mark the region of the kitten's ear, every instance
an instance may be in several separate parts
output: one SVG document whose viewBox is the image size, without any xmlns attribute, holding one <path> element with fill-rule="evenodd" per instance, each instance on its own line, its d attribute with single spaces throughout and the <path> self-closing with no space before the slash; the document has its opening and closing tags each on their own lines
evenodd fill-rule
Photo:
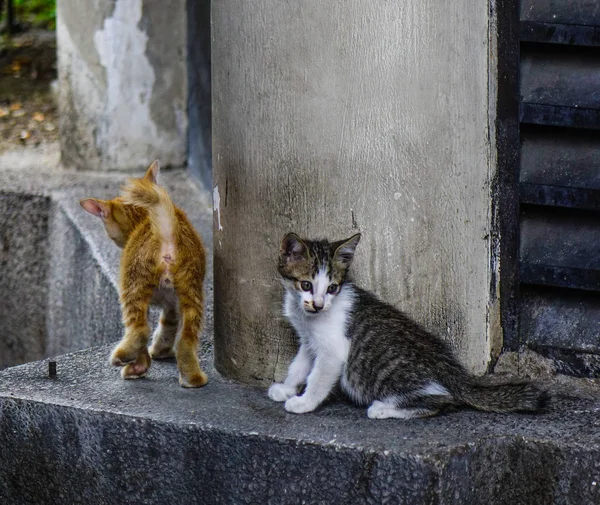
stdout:
<svg viewBox="0 0 600 505">
<path fill-rule="evenodd" d="M 160 170 L 158 160 L 155 160 L 150 166 L 147 171 L 144 177 L 144 179 L 149 181 L 155 184 L 158 184 L 158 178 Z"/>
<path fill-rule="evenodd" d="M 110 207 L 106 201 L 96 199 L 92 198 L 89 198 L 80 200 L 81 207 L 89 213 L 96 216 L 101 218 L 103 220 L 107 218 L 110 212 Z"/>
<path fill-rule="evenodd" d="M 299 236 L 294 233 L 288 233 L 282 240 L 280 248 L 280 254 L 287 262 L 300 261 L 308 258 L 308 248 Z"/>
<path fill-rule="evenodd" d="M 337 242 L 333 244 L 334 253 L 334 257 L 335 261 L 339 262 L 343 267 L 348 268 L 352 262 L 354 256 L 355 250 L 359 242 L 361 237 L 360 233 L 354 235 L 348 239 Z"/>
</svg>

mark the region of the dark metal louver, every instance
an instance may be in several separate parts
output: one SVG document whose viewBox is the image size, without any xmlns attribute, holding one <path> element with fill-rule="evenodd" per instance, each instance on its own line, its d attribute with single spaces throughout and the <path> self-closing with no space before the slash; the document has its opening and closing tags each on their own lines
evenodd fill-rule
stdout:
<svg viewBox="0 0 600 505">
<path fill-rule="evenodd" d="M 520 276 L 519 341 L 559 360 L 567 373 L 592 376 L 600 375 L 600 346 L 600 3 L 596 0 L 522 0 L 520 10 L 520 128 L 521 142 L 519 184 L 519 199 L 521 204 L 519 272 Z"/>
</svg>

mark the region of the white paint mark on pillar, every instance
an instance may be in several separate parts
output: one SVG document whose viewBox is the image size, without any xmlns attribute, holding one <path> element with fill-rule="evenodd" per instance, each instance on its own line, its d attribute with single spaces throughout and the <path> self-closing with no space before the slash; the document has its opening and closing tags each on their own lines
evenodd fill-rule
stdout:
<svg viewBox="0 0 600 505">
<path fill-rule="evenodd" d="M 103 117 L 111 119 L 99 123 L 100 134 L 98 136 L 111 163 L 118 167 L 143 165 L 158 153 L 170 153 L 178 148 L 173 145 L 173 140 L 160 133 L 151 115 L 150 106 L 153 87 L 156 79 L 155 72 L 146 54 L 148 37 L 138 26 L 142 16 L 142 0 L 117 0 L 112 18 L 105 19 L 102 30 L 97 31 L 94 35 L 94 42 L 100 62 L 105 69 L 107 79 L 106 102 Z"/>
<path fill-rule="evenodd" d="M 220 197 L 218 188 L 218 184 L 214 187 L 213 194 L 213 211 L 217 213 L 217 220 L 218 230 L 223 230 L 223 227 L 221 226 L 220 209 Z"/>
</svg>

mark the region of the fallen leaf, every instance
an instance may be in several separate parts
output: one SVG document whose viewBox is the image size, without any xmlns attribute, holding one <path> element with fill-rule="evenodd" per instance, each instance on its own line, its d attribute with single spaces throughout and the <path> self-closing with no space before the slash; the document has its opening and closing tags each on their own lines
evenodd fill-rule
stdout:
<svg viewBox="0 0 600 505">
<path fill-rule="evenodd" d="M 14 111 L 18 110 L 22 108 L 22 104 L 17 102 L 10 105 L 10 110 L 13 111 Z"/>
<path fill-rule="evenodd" d="M 20 139 L 21 141 L 25 141 L 31 137 L 31 133 L 29 131 L 25 130 L 23 130 L 22 132 L 21 130 Z"/>
<path fill-rule="evenodd" d="M 18 118 L 24 116 L 26 113 L 26 111 L 22 109 L 17 109 L 19 110 L 14 110 L 12 113 L 12 117 Z"/>
<path fill-rule="evenodd" d="M 0 108 L 0 118 L 8 116 L 10 114 L 10 110 L 7 108 Z"/>
<path fill-rule="evenodd" d="M 44 124 L 44 129 L 49 132 L 54 131 L 56 128 L 54 124 L 50 122 Z"/>
<path fill-rule="evenodd" d="M 44 114 L 43 114 L 39 112 L 35 112 L 32 117 L 33 120 L 39 122 L 43 122 L 45 118 Z"/>
</svg>

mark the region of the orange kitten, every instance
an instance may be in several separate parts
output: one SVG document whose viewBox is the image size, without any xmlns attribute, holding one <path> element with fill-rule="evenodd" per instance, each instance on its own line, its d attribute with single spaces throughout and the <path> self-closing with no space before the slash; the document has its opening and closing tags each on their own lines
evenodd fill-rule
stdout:
<svg viewBox="0 0 600 505">
<path fill-rule="evenodd" d="M 125 334 L 111 355 L 111 364 L 122 367 L 123 379 L 137 379 L 145 376 L 152 359 L 161 359 L 175 356 L 180 373 L 179 381 L 182 387 L 200 387 L 206 384 L 208 376 L 201 370 L 197 356 L 199 331 L 201 327 L 204 309 L 203 286 L 206 264 L 205 249 L 199 236 L 182 210 L 175 207 L 166 191 L 156 183 L 160 165 L 154 161 L 143 178 L 129 180 L 123 188 L 120 196 L 111 200 L 84 199 L 79 203 L 88 212 L 101 218 L 108 235 L 123 251 L 120 266 L 120 294 Z M 148 323 L 148 309 L 150 304 L 162 307 L 160 322 L 153 335 L 151 348 L 147 348 L 150 331 Z M 176 343 L 176 334 L 181 320 L 181 335 Z"/>
</svg>

